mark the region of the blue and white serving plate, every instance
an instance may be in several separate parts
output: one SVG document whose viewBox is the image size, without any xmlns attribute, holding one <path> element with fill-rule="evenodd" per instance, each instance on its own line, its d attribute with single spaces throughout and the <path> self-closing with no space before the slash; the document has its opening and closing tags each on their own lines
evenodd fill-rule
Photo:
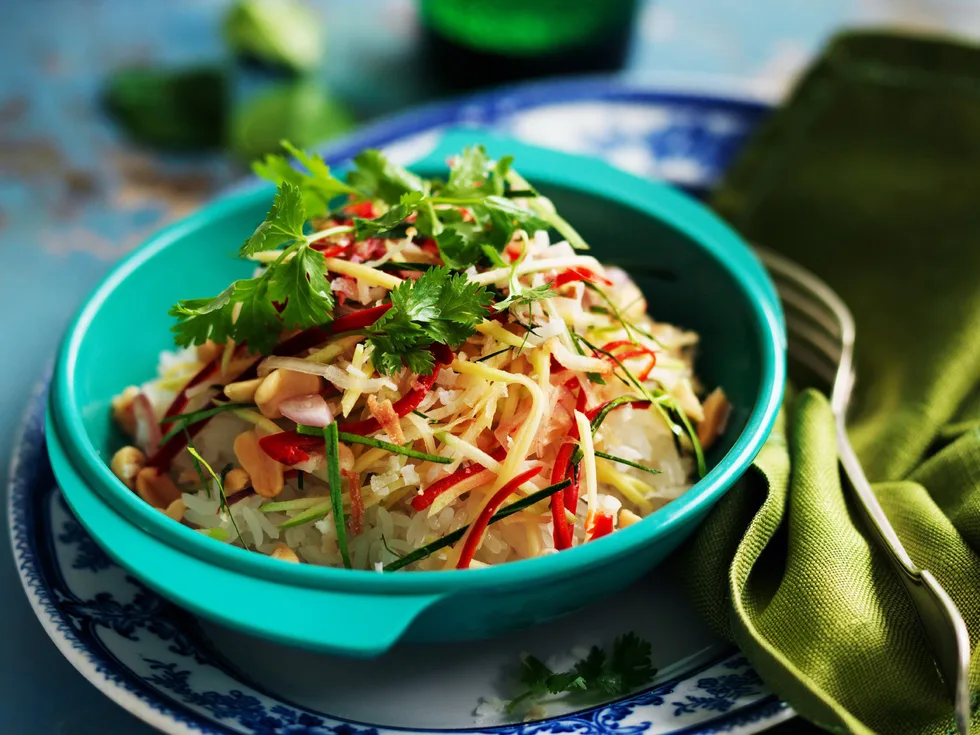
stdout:
<svg viewBox="0 0 980 735">
<path fill-rule="evenodd" d="M 661 573 L 618 596 L 549 626 L 492 641 L 437 646 L 401 645 L 375 661 L 354 661 L 280 647 L 202 622 L 145 588 L 107 557 L 71 515 L 54 481 L 46 455 L 43 426 L 46 383 L 42 383 L 30 403 L 11 467 L 9 519 L 15 562 L 30 601 L 43 627 L 67 659 L 99 690 L 140 719 L 167 733 L 230 733 L 254 735 L 400 735 L 468 732 L 507 735 L 643 735 L 759 732 L 793 716 L 793 711 L 767 690 L 744 657 L 717 641 Z M 763 104 L 733 99 L 651 91 L 596 80 L 527 86 L 424 109 L 371 126 L 325 151 L 328 163 L 340 162 L 365 146 L 384 147 L 393 158 L 418 158 L 444 126 L 467 124 L 498 128 L 531 143 L 601 156 L 634 172 L 665 178 L 698 194 L 709 189 L 746 136 L 767 111 Z M 510 676 L 524 651 L 562 667 L 582 647 L 605 645 L 629 630 L 651 641 L 658 675 L 651 688 L 618 701 L 587 706 L 559 699 L 546 703 L 533 722 L 515 722 L 494 702 L 513 694 Z"/>
</svg>

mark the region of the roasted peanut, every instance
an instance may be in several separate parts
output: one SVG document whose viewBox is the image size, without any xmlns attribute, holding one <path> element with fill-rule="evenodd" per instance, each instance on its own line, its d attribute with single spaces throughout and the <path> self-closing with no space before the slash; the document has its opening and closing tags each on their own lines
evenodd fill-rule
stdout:
<svg viewBox="0 0 980 735">
<path fill-rule="evenodd" d="M 135 486 L 137 493 L 141 498 L 154 507 L 162 509 L 168 508 L 174 501 L 181 498 L 182 492 L 167 474 L 161 474 L 156 467 L 145 467 L 137 473 Z"/>
<path fill-rule="evenodd" d="M 703 404 L 704 418 L 697 426 L 697 432 L 699 441 L 704 448 L 710 447 L 718 437 L 724 432 L 730 412 L 731 406 L 720 386 L 707 396 Z"/>
<path fill-rule="evenodd" d="M 289 370 L 277 369 L 267 375 L 254 393 L 254 400 L 263 415 L 271 419 L 280 418 L 279 404 L 283 401 L 292 397 L 317 393 L 321 390 L 321 380 L 318 376 Z"/>
<path fill-rule="evenodd" d="M 222 345 L 216 343 L 211 340 L 207 340 L 206 342 L 196 347 L 196 353 L 198 361 L 205 363 L 209 363 L 219 357 L 224 349 Z"/>
<path fill-rule="evenodd" d="M 620 509 L 618 519 L 620 528 L 624 528 L 632 525 L 642 520 L 640 516 L 625 508 Z"/>
<path fill-rule="evenodd" d="M 275 497 L 281 493 L 284 485 L 284 466 L 267 455 L 259 444 L 259 438 L 255 431 L 246 431 L 237 436 L 234 443 L 234 452 L 239 463 L 250 478 L 253 488 L 257 494 L 267 498 Z"/>
<path fill-rule="evenodd" d="M 201 479 L 199 474 L 195 469 L 187 468 L 180 471 L 177 477 L 177 483 L 184 486 L 189 485 L 197 485 Z"/>
<path fill-rule="evenodd" d="M 224 489 L 227 496 L 233 495 L 243 491 L 251 486 L 251 480 L 247 471 L 241 468 L 232 468 L 226 475 L 224 481 Z"/>
<path fill-rule="evenodd" d="M 168 517 L 178 522 L 182 522 L 184 514 L 187 508 L 184 502 L 180 497 L 168 505 L 165 510 L 161 509 Z"/>
<path fill-rule="evenodd" d="M 254 379 L 230 383 L 224 387 L 224 392 L 228 399 L 236 403 L 245 403 L 252 402 L 258 388 L 263 382 L 264 378 L 254 378 Z"/>
<path fill-rule="evenodd" d="M 146 461 L 146 455 L 136 447 L 126 446 L 116 452 L 111 461 L 110 466 L 113 472 L 129 489 L 133 489 L 137 475 L 144 468 Z"/>
<path fill-rule="evenodd" d="M 112 415 L 114 420 L 124 432 L 131 436 L 135 435 L 136 429 L 136 423 L 133 411 L 133 400 L 140 393 L 140 389 L 135 386 L 129 386 L 119 395 L 114 397 L 111 402 L 112 408 Z"/>
<path fill-rule="evenodd" d="M 273 558 L 289 562 L 298 563 L 300 560 L 293 550 L 284 544 L 280 543 L 269 555 Z"/>
</svg>

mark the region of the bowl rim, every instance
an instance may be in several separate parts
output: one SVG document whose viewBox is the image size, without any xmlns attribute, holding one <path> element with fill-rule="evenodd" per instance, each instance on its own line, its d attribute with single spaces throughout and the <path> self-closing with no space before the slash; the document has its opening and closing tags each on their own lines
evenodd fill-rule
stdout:
<svg viewBox="0 0 980 735">
<path fill-rule="evenodd" d="M 595 159 L 530 146 L 497 135 L 475 132 L 474 141 L 492 137 L 495 145 L 520 150 L 521 169 L 531 180 L 558 186 L 625 205 L 682 233 L 731 275 L 749 306 L 759 343 L 761 364 L 759 392 L 742 432 L 722 459 L 687 491 L 638 523 L 600 540 L 555 554 L 474 570 L 415 571 L 409 574 L 382 574 L 369 570 L 352 570 L 308 564 L 288 564 L 224 543 L 217 542 L 188 527 L 176 523 L 140 499 L 114 476 L 84 429 L 79 412 L 72 409 L 76 402 L 73 377 L 80 347 L 100 307 L 121 282 L 157 254 L 215 218 L 271 202 L 272 185 L 252 187 L 226 195 L 155 234 L 113 268 L 88 297 L 64 336 L 55 369 L 51 406 L 59 433 L 81 475 L 130 522 L 181 551 L 234 571 L 275 580 L 282 584 L 376 593 L 410 594 L 506 585 L 565 576 L 610 562 L 616 557 L 679 530 L 685 520 L 712 506 L 748 467 L 768 437 L 780 408 L 785 382 L 785 339 L 781 312 L 775 290 L 763 266 L 745 242 L 711 210 L 666 184 L 643 179 Z M 434 167 L 417 161 L 408 167 L 429 170 Z M 532 153 L 536 164 L 528 166 L 528 153 Z"/>
</svg>

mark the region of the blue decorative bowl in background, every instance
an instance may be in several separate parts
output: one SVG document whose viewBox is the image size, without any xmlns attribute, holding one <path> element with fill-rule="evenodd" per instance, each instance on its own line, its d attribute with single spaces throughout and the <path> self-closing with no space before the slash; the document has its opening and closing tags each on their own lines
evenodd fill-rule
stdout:
<svg viewBox="0 0 980 735">
<path fill-rule="evenodd" d="M 482 637 L 545 621 L 621 589 L 664 559 L 695 527 L 749 465 L 772 428 L 784 387 L 783 327 L 775 290 L 749 248 L 707 209 L 668 186 L 640 179 L 595 160 L 527 146 L 511 139 L 475 130 L 444 131 L 434 150 L 411 167 L 428 176 L 445 170 L 446 158 L 471 143 L 483 142 L 492 155 L 514 154 L 518 170 L 549 196 L 590 243 L 600 260 L 627 260 L 645 265 L 632 275 L 645 292 L 653 316 L 700 332 L 702 341 L 697 370 L 706 386 L 722 385 L 735 408 L 726 433 L 709 454 L 710 472 L 689 491 L 641 522 L 596 542 L 553 555 L 475 571 L 379 573 L 288 564 L 210 540 L 149 507 L 113 476 L 106 463 L 118 441 L 110 422 L 109 400 L 123 388 L 154 374 L 159 352 L 170 347 L 168 307 L 179 298 L 219 292 L 234 277 L 248 275 L 248 266 L 229 256 L 269 209 L 272 188 L 251 186 L 219 201 L 162 232 L 117 266 L 82 308 L 63 342 L 50 395 L 47 433 L 52 466 L 68 502 L 86 528 L 116 561 L 163 595 L 194 612 L 251 634 L 291 645 L 355 656 L 370 656 L 385 651 L 399 639 L 446 640 Z"/>
</svg>

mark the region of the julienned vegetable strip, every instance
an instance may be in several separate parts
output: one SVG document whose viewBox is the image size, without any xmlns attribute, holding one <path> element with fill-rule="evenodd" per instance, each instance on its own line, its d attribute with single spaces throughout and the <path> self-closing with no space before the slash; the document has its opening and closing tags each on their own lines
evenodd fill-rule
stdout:
<svg viewBox="0 0 980 735">
<path fill-rule="evenodd" d="M 205 419 L 208 419 L 220 413 L 227 411 L 245 408 L 255 408 L 255 404 L 245 403 L 234 404 L 233 402 L 226 404 L 220 404 L 210 408 L 192 412 L 174 415 L 167 418 L 161 423 L 174 423 L 175 425 L 165 434 L 161 438 L 161 444 L 166 443 L 171 438 L 185 428 Z"/>
<path fill-rule="evenodd" d="M 425 558 L 437 551 L 455 543 L 463 537 L 469 527 L 467 526 L 450 533 L 384 566 L 383 571 L 388 572 L 395 571 Z M 565 489 L 571 483 L 568 479 L 535 492 L 497 511 L 489 521 L 490 525 L 525 509 Z"/>
<path fill-rule="evenodd" d="M 540 473 L 543 467 L 539 466 L 530 469 L 518 475 L 503 485 L 491 498 L 481 511 L 478 517 L 470 527 L 469 532 L 463 545 L 457 565 L 457 569 L 467 569 L 475 554 L 482 542 L 484 533 L 489 524 L 490 520 L 502 502 L 520 486 Z"/>
<path fill-rule="evenodd" d="M 656 469 L 650 468 L 640 464 L 624 458 L 602 452 L 598 450 L 594 450 L 593 452 L 595 456 L 619 463 L 653 474 L 661 474 L 661 471 Z"/>
<path fill-rule="evenodd" d="M 439 374 L 439 366 L 437 365 L 429 376 L 422 376 L 417 378 L 416 387 L 409 391 L 391 406 L 400 419 L 417 408 L 431 388 Z M 361 421 L 340 424 L 339 429 L 351 434 L 364 435 L 374 433 L 381 430 L 381 426 L 377 419 L 372 417 Z"/>
<path fill-rule="evenodd" d="M 344 565 L 348 569 L 352 568 L 349 553 L 346 535 L 346 521 L 343 510 L 339 452 L 339 434 L 336 423 L 331 423 L 323 431 L 326 447 L 326 458 L 331 502 L 337 534 L 338 544 Z"/>
<path fill-rule="evenodd" d="M 392 453 L 441 464 L 452 464 L 454 458 L 430 454 L 381 440 L 341 431 L 339 435 L 340 441 L 359 444 L 371 447 L 383 449 Z M 322 429 L 318 427 L 313 427 L 297 424 L 297 434 L 315 436 L 322 435 Z"/>
<path fill-rule="evenodd" d="M 477 463 L 474 463 L 468 466 L 437 480 L 428 486 L 422 493 L 415 496 L 410 503 L 415 511 L 422 511 L 429 507 L 437 497 L 458 483 L 487 469 Z M 490 454 L 491 458 L 498 462 L 502 461 L 506 456 L 507 452 L 503 447 L 499 447 Z"/>
</svg>

